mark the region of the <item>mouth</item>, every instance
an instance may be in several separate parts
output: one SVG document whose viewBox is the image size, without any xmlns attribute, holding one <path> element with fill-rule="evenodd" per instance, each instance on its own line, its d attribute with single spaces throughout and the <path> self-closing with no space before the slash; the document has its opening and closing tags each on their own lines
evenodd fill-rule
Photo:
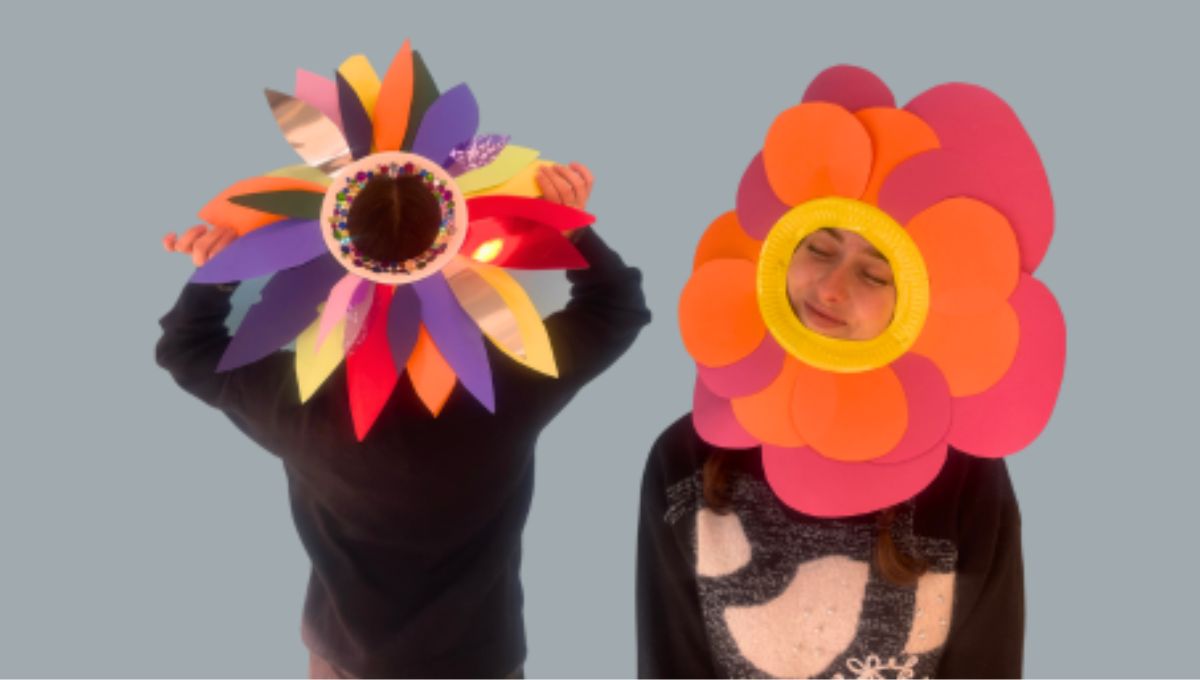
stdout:
<svg viewBox="0 0 1200 680">
<path fill-rule="evenodd" d="M 846 322 L 832 315 L 817 308 L 810 303 L 806 301 L 802 304 L 805 311 L 805 320 L 820 328 L 829 329 L 839 328 L 845 326 Z"/>
</svg>

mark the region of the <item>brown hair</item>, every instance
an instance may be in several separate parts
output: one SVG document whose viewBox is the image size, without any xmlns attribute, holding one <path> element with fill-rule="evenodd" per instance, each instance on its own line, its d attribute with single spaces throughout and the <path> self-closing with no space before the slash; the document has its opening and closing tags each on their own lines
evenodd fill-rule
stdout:
<svg viewBox="0 0 1200 680">
<path fill-rule="evenodd" d="M 900 550 L 893 539 L 892 528 L 896 515 L 896 508 L 892 507 L 879 512 L 877 519 L 878 532 L 873 555 L 873 561 L 876 568 L 886 581 L 899 586 L 913 586 L 919 577 L 928 570 L 928 562 L 922 558 L 912 556 Z M 732 453 L 724 451 L 714 451 L 705 462 L 703 469 L 703 494 L 706 505 L 715 512 L 726 513 L 731 510 L 732 492 L 730 485 L 727 463 Z"/>
<path fill-rule="evenodd" d="M 370 259 L 385 262 L 403 261 L 421 254 L 433 244 L 440 226 L 442 215 L 437 199 L 417 176 L 392 177 L 376 176 L 367 182 L 351 204 L 347 218 L 347 228 L 358 251 Z"/>
</svg>

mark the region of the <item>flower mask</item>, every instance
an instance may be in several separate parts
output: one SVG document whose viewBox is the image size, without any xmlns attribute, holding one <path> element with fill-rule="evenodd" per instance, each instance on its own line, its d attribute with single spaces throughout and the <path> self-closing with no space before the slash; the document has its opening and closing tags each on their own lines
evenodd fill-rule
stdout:
<svg viewBox="0 0 1200 680">
<path fill-rule="evenodd" d="M 193 282 L 221 283 L 272 275 L 236 332 L 217 370 L 231 370 L 264 357 L 294 340 L 300 400 L 307 400 L 344 359 L 356 437 L 363 440 L 405 370 L 419 398 L 435 418 L 459 382 L 483 406 L 494 413 L 495 399 L 484 337 L 511 358 L 542 374 L 558 375 L 543 321 L 523 290 L 504 268 L 561 269 L 586 267 L 586 262 L 562 233 L 592 223 L 590 214 L 542 200 L 534 178 L 540 164 L 538 151 L 510 144 L 506 135 L 477 135 L 479 112 L 474 96 L 464 83 L 441 93 L 419 55 L 406 40 L 381 81 L 363 55 L 348 58 L 338 69 L 335 82 L 302 70 L 297 72 L 295 96 L 267 90 L 267 99 L 283 135 L 305 162 L 233 184 L 200 210 L 202 221 L 236 230 L 240 237 L 194 274 Z M 411 181 L 436 204 L 436 233 L 423 252 L 395 258 L 369 256 L 360 250 L 347 225 L 355 199 L 376 178 Z"/>
<path fill-rule="evenodd" d="M 1026 447 L 1045 427 L 1057 398 L 1065 360 L 1065 325 L 1054 296 L 1033 275 L 1049 244 L 1053 229 L 1053 205 L 1047 178 L 1034 145 L 1011 109 L 997 95 L 977 86 L 954 83 L 933 87 L 898 109 L 887 86 L 868 70 L 840 65 L 824 71 L 810 85 L 801 104 L 779 114 L 739 183 L 735 210 L 716 218 L 702 237 L 678 308 L 683 342 L 698 366 L 692 421 L 699 435 L 713 445 L 729 448 L 761 447 L 766 478 L 779 499 L 795 509 L 815 516 L 838 517 L 871 512 L 914 497 L 936 477 L 951 446 L 981 457 L 1002 457 Z M 803 325 L 793 309 L 787 286 L 788 266 L 803 239 L 822 228 L 858 233 L 886 258 L 894 274 L 895 310 L 886 330 L 861 342 L 829 337 Z"/>
</svg>

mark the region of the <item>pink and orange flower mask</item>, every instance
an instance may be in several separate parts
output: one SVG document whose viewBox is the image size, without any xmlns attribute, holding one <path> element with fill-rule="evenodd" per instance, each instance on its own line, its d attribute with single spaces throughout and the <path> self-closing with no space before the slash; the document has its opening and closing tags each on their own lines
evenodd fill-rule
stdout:
<svg viewBox="0 0 1200 680">
<path fill-rule="evenodd" d="M 692 421 L 700 437 L 726 449 L 760 447 L 768 483 L 783 503 L 814 516 L 839 517 L 874 511 L 914 497 L 938 475 L 950 446 L 980 457 L 1001 457 L 1025 448 L 1043 429 L 1055 405 L 1065 361 L 1065 325 L 1054 296 L 1033 276 L 1053 233 L 1053 205 L 1049 185 L 1037 151 L 1014 112 L 997 95 L 977 86 L 953 83 L 933 87 L 898 109 L 887 86 L 870 71 L 840 65 L 818 75 L 799 104 L 777 116 L 737 188 L 736 209 L 717 218 L 702 236 L 678 309 L 683 342 L 698 366 Z M 786 276 L 796 248 L 808 235 L 826 227 L 858 233 L 887 258 L 895 275 L 896 305 L 890 324 L 879 336 L 862 342 L 831 338 L 803 325 L 791 307 Z"/>
<path fill-rule="evenodd" d="M 542 374 L 558 375 L 543 320 L 521 287 L 503 268 L 561 269 L 586 267 L 586 262 L 563 233 L 592 223 L 592 215 L 542 200 L 534 177 L 541 164 L 538 151 L 510 144 L 506 135 L 477 135 L 480 111 L 465 83 L 441 93 L 419 55 L 405 41 L 381 81 L 363 55 L 347 58 L 332 81 L 302 70 L 297 72 L 295 96 L 268 90 L 267 99 L 284 136 L 304 162 L 230 185 L 199 212 L 202 221 L 236 230 L 240 237 L 194 274 L 193 282 L 222 283 L 271 275 L 259 301 L 250 308 L 217 367 L 227 371 L 263 358 L 294 340 L 300 400 L 307 400 L 344 359 L 355 434 L 362 441 L 372 426 L 405 370 L 418 397 L 436 418 L 457 383 L 492 412 L 495 399 L 485 338 L 513 359 Z M 437 201 L 441 215 L 436 237 L 425 252 L 399 262 L 372 259 L 359 252 L 346 227 L 351 204 L 366 184 L 381 174 L 392 178 L 415 176 Z"/>
</svg>

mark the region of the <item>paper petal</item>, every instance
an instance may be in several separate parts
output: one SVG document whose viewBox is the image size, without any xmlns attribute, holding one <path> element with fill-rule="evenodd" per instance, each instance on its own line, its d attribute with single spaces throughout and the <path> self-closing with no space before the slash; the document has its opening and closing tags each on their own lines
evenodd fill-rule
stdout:
<svg viewBox="0 0 1200 680">
<path fill-rule="evenodd" d="M 857 199 L 862 195 L 870 175 L 872 156 L 870 137 L 861 123 L 854 115 L 837 105 L 823 102 L 810 102 L 784 111 L 772 123 L 763 146 L 762 157 L 768 181 L 775 195 L 784 203 L 795 206 L 815 198 L 832 195 Z"/>
<path fill-rule="evenodd" d="M 364 339 L 370 310 L 372 306 L 376 285 L 372 282 L 364 280 L 363 285 L 355 287 L 347 306 L 345 318 L 346 327 L 344 335 L 344 347 L 348 354 Z"/>
<path fill-rule="evenodd" d="M 558 229 L 543 224 L 511 218 L 487 218 L 472 221 L 461 251 L 480 262 L 515 269 L 579 269 L 588 267 L 587 261 L 574 246 Z"/>
<path fill-rule="evenodd" d="M 412 146 L 413 152 L 440 164 L 445 164 L 449 159 L 450 151 L 457 145 L 469 139 L 476 134 L 479 122 L 479 113 L 476 101 L 469 88 L 463 83 L 442 94 L 427 110 Z"/>
<path fill-rule="evenodd" d="M 275 215 L 299 219 L 314 220 L 319 217 L 323 194 L 305 191 L 291 190 L 244 194 L 229 197 L 229 201 L 235 204 Z"/>
<path fill-rule="evenodd" d="M 713 394 L 728 399 L 753 394 L 767 388 L 778 375 L 783 365 L 785 353 L 771 334 L 767 334 L 756 349 L 746 357 L 729 366 L 713 368 L 698 364 L 698 377 Z"/>
<path fill-rule="evenodd" d="M 682 339 L 689 354 L 700 364 L 713 367 L 727 366 L 743 359 L 760 346 L 766 334 L 766 328 L 758 309 L 756 287 L 756 265 L 748 261 L 727 259 L 708 262 L 693 273 L 682 293 L 678 308 Z"/>
<path fill-rule="evenodd" d="M 1065 362 L 1066 330 L 1062 314 L 1054 297 L 1042 282 L 1024 275 L 1010 301 L 1017 313 L 1020 325 L 1020 342 L 1016 356 L 1004 377 L 990 389 L 980 394 L 954 400 L 955 414 L 949 437 L 950 445 L 975 455 L 987 457 L 1005 456 L 1025 448 L 1041 433 L 1051 416 L 1061 385 Z"/>
<path fill-rule="evenodd" d="M 915 496 L 933 481 L 945 463 L 948 447 L 940 443 L 924 454 L 910 460 L 892 465 L 878 465 L 870 463 L 848 463 L 826 459 L 808 447 L 792 448 L 763 445 L 762 460 L 767 481 L 778 498 L 793 509 L 811 516 L 833 518 L 864 514 L 892 506 Z"/>
<path fill-rule="evenodd" d="M 475 135 L 469 140 L 454 146 L 449 155 L 449 163 L 446 169 L 453 176 L 458 176 L 492 163 L 507 146 L 510 140 L 510 135 L 494 134 Z"/>
<path fill-rule="evenodd" d="M 316 221 L 308 220 L 286 220 L 263 227 L 235 240 L 195 272 L 190 280 L 195 283 L 221 283 L 246 280 L 270 274 L 305 263 L 328 251 Z"/>
<path fill-rule="evenodd" d="M 494 412 L 495 402 L 492 375 L 483 338 L 480 330 L 458 302 L 444 276 L 436 274 L 411 284 L 420 300 L 422 322 L 442 355 L 454 370 L 459 380 L 489 411 Z"/>
<path fill-rule="evenodd" d="M 351 87 L 368 117 L 373 115 L 381 87 L 380 79 L 368 59 L 363 55 L 359 54 L 347 58 L 338 66 L 337 75 Z"/>
<path fill-rule="evenodd" d="M 416 344 L 421 323 L 419 299 L 411 286 L 399 286 L 394 289 L 389 313 L 387 329 L 388 338 L 394 363 L 399 367 L 405 367 Z"/>
<path fill-rule="evenodd" d="M 413 51 L 413 94 L 407 129 L 402 146 L 402 150 L 410 150 L 414 139 L 428 108 L 440 95 L 439 90 L 419 51 Z"/>
<path fill-rule="evenodd" d="M 728 401 L 714 394 L 706 388 L 703 382 L 697 380 L 694 391 L 692 418 L 695 429 L 700 438 L 712 445 L 723 448 L 749 448 L 758 445 L 758 440 L 747 432 L 738 422 Z"/>
<path fill-rule="evenodd" d="M 408 127 L 413 95 L 413 57 L 410 42 L 405 40 L 392 61 L 384 77 L 372 115 L 374 134 L 374 148 L 378 151 L 400 151 Z"/>
<path fill-rule="evenodd" d="M 332 182 L 333 179 L 320 170 L 311 166 L 304 164 L 299 164 L 278 168 L 265 174 L 268 177 L 283 177 L 296 179 L 311 182 L 316 185 L 327 188 Z"/>
<path fill-rule="evenodd" d="M 803 102 L 822 101 L 837 104 L 852 112 L 869 107 L 895 107 L 894 97 L 886 84 L 877 76 L 867 69 L 850 65 L 838 65 L 826 69 L 816 76 L 807 88 L 803 98 Z"/>
<path fill-rule="evenodd" d="M 296 370 L 301 403 L 306 402 L 341 363 L 344 357 L 342 346 L 342 334 L 344 330 L 344 323 L 337 324 L 332 331 L 328 342 L 317 349 L 316 343 L 319 321 L 314 321 L 296 338 Z"/>
<path fill-rule="evenodd" d="M 1009 221 L 1020 245 L 1022 270 L 1033 273 L 1043 257 L 1052 235 L 1053 203 L 1040 163 L 1035 167 L 1029 164 L 1003 166 L 946 149 L 927 152 L 912 158 L 899 165 L 885 181 L 879 195 L 879 206 L 902 224 L 921 211 L 945 199 L 965 196 L 987 203 L 1001 212 Z"/>
<path fill-rule="evenodd" d="M 779 373 L 771 384 L 762 391 L 732 400 L 733 411 L 742 427 L 755 436 L 758 441 L 779 446 L 801 446 L 805 443 L 790 416 L 789 410 L 795 392 L 800 363 L 794 358 L 787 356 Z"/>
<path fill-rule="evenodd" d="M 741 228 L 736 211 L 731 211 L 721 215 L 713 221 L 705 231 L 697 246 L 693 261 L 693 271 L 709 261 L 721 259 L 742 259 L 757 263 L 759 259 L 762 243 L 753 239 Z"/>
<path fill-rule="evenodd" d="M 352 159 L 347 139 L 337 124 L 314 107 L 289 95 L 268 89 L 264 91 L 274 116 L 285 138 L 302 159 L 308 164 L 319 169 L 328 175 L 332 175 Z"/>
<path fill-rule="evenodd" d="M 945 443 L 951 422 L 953 408 L 948 386 L 944 377 L 935 364 L 923 357 L 909 353 L 892 363 L 891 367 L 901 382 L 908 404 L 908 426 L 899 444 L 885 456 L 871 460 L 869 464 L 889 465 L 908 461 L 925 454 L 938 445 Z"/>
<path fill-rule="evenodd" d="M 507 196 L 485 196 L 467 199 L 468 219 L 472 221 L 489 218 L 517 218 L 548 225 L 560 231 L 567 231 L 590 225 L 595 222 L 595 217 L 584 211 L 538 198 Z"/>
<path fill-rule="evenodd" d="M 295 80 L 295 97 L 317 109 L 340 128 L 342 124 L 338 101 L 337 86 L 333 81 L 315 73 L 302 69 L 297 69 Z"/>
<path fill-rule="evenodd" d="M 514 360 L 540 373 L 553 377 L 558 375 L 556 363 L 547 332 L 540 315 L 518 282 L 501 269 L 481 264 L 471 264 L 460 268 L 446 278 L 459 302 L 483 332 L 501 351 Z"/>
<path fill-rule="evenodd" d="M 542 197 L 542 192 L 537 180 L 537 175 L 540 168 L 554 165 L 553 161 L 543 160 L 537 160 L 519 172 L 512 178 L 497 186 L 475 192 L 472 196 L 493 195 L 534 197 Z"/>
<path fill-rule="evenodd" d="M 330 290 L 319 320 L 315 346 L 322 347 L 333 329 L 340 323 L 343 327 L 343 342 L 345 338 L 344 321 L 352 298 L 357 290 L 370 284 L 369 282 L 352 273 L 346 273 Z"/>
<path fill-rule="evenodd" d="M 318 307 L 333 284 L 345 273 L 345 269 L 331 257 L 320 257 L 305 264 L 276 273 L 262 290 L 260 301 L 251 306 L 219 362 L 217 371 L 227 371 L 258 360 L 290 342 L 317 317 Z"/>
<path fill-rule="evenodd" d="M 535 163 L 539 155 L 537 150 L 510 145 L 499 152 L 497 156 L 489 163 L 463 173 L 457 179 L 458 185 L 465 195 L 471 195 L 504 184 Z"/>
<path fill-rule="evenodd" d="M 740 181 L 736 198 L 736 207 L 739 223 L 744 231 L 752 238 L 760 241 L 764 239 L 772 227 L 790 208 L 777 197 L 768 181 L 761 152 L 751 160 Z"/>
<path fill-rule="evenodd" d="M 935 132 L 916 115 L 908 111 L 892 108 L 868 108 L 859 111 L 855 114 L 869 134 L 872 144 L 873 158 L 870 178 L 861 198 L 866 203 L 877 204 L 880 187 L 892 171 L 902 162 L 921 153 L 938 148 L 939 142 Z"/>
<path fill-rule="evenodd" d="M 243 236 L 249 232 L 280 220 L 279 216 L 263 212 L 232 203 L 228 198 L 238 195 L 271 191 L 292 190 L 325 191 L 322 186 L 298 179 L 279 177 L 254 177 L 239 181 L 228 187 L 210 201 L 199 211 L 198 216 L 202 221 L 215 226 L 234 229 L 238 234 Z"/>
<path fill-rule="evenodd" d="M 391 288 L 387 286 L 376 286 L 368 313 L 364 337 L 347 356 L 347 385 L 352 416 L 357 440 L 362 441 L 377 419 L 393 390 L 398 378 L 398 373 L 393 362 L 387 336 L 388 309 L 391 297 Z"/>
<path fill-rule="evenodd" d="M 909 423 L 908 401 L 901 381 L 890 365 L 856 373 L 834 373 L 801 364 L 790 411 L 798 433 L 805 443 L 824 457 L 849 462 L 860 462 L 877 459 L 885 455 L 900 443 Z"/>
<path fill-rule="evenodd" d="M 423 324 L 420 327 L 417 341 L 407 365 L 407 372 L 418 397 L 434 417 L 439 416 L 456 384 L 456 374 L 438 350 Z"/>
<path fill-rule="evenodd" d="M 360 99 L 358 94 L 348 81 L 339 73 L 337 77 L 337 85 L 339 96 L 339 105 L 342 115 L 344 133 L 349 146 L 349 155 L 356 160 L 364 157 L 370 154 L 373 140 L 373 128 L 368 110 Z"/>
</svg>

